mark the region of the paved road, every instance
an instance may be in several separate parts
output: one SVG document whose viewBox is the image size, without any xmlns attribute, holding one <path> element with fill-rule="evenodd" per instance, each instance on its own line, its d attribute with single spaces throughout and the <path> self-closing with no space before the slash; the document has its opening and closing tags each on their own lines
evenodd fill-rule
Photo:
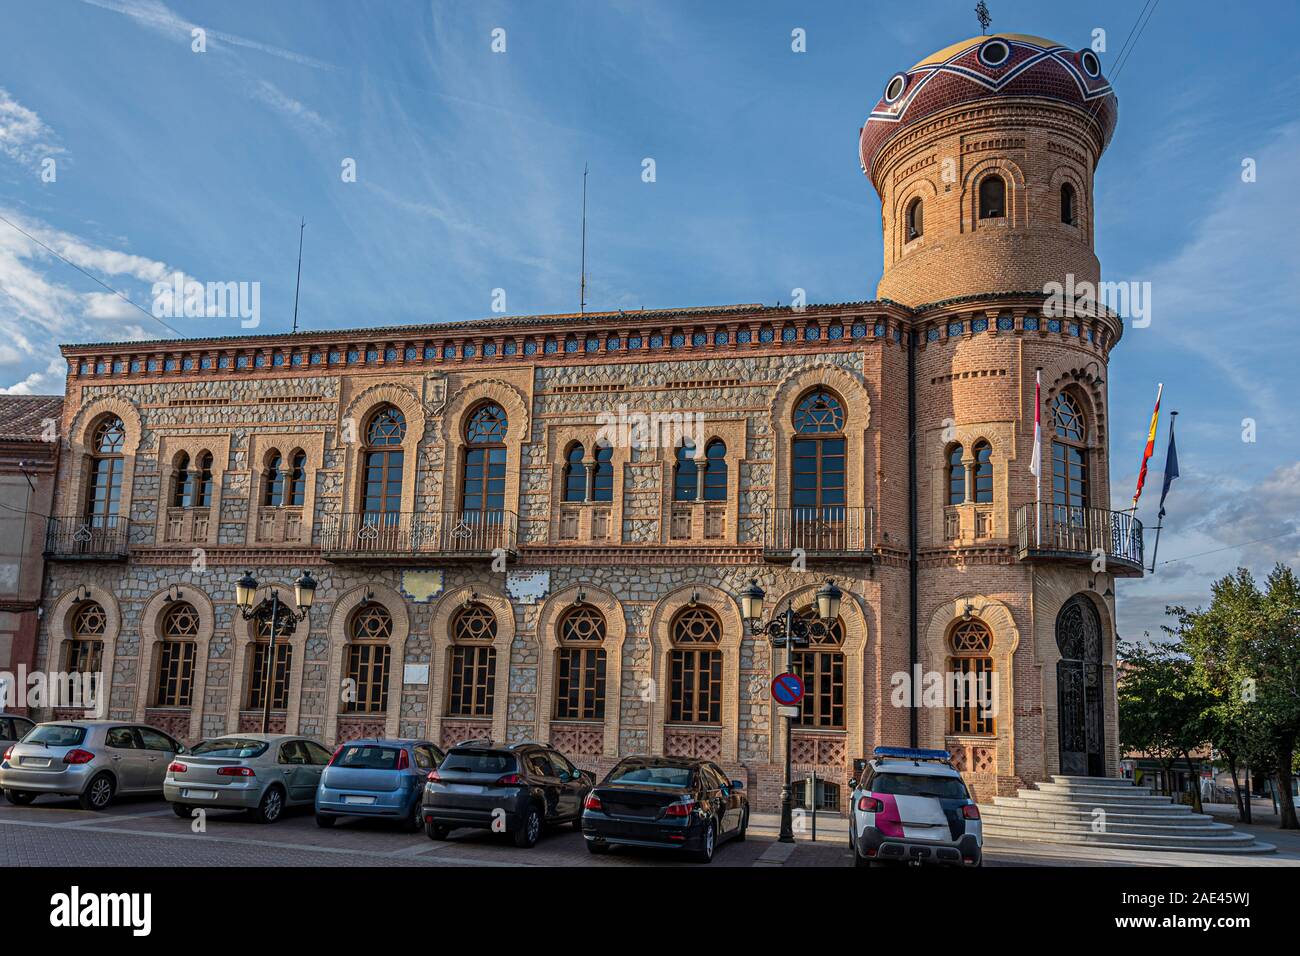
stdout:
<svg viewBox="0 0 1300 956">
<path fill-rule="evenodd" d="M 587 853 L 581 835 L 569 828 L 549 833 L 531 850 L 518 850 L 507 837 L 478 831 L 456 831 L 448 841 L 439 842 L 374 821 L 345 821 L 329 831 L 317 828 L 310 810 L 294 810 L 273 825 L 261 826 L 238 814 L 210 811 L 203 832 L 193 832 L 193 821 L 176 818 L 167 804 L 157 799 L 124 799 L 104 813 L 83 812 L 72 799 L 44 797 L 31 807 L 14 807 L 0 800 L 0 866 L 435 866 L 458 867 L 507 866 L 669 866 L 689 864 L 671 852 L 619 850 L 596 858 Z M 1288 854 L 1271 857 L 1208 857 L 1204 855 L 1119 853 L 1093 849 L 1001 841 L 986 848 L 987 866 L 1287 865 L 1300 863 Z M 746 866 L 840 867 L 852 865 L 843 834 L 829 834 L 815 843 L 802 840 L 791 846 L 778 844 L 771 830 L 752 834 L 744 843 L 730 842 L 720 848 L 713 865 Z"/>
</svg>

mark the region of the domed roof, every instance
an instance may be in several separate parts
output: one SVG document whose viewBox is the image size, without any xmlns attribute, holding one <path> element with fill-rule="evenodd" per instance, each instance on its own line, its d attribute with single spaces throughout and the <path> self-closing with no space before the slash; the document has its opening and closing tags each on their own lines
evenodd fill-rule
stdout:
<svg viewBox="0 0 1300 956">
<path fill-rule="evenodd" d="M 885 143 L 908 125 L 952 106 L 993 97 L 1040 97 L 1079 107 L 1091 114 L 1100 126 L 1103 150 L 1112 136 L 1117 116 L 1117 99 L 1108 80 L 1103 76 L 1099 59 L 1091 49 L 1073 50 L 1042 37 L 1000 32 L 989 36 L 976 36 L 954 44 L 919 61 L 910 69 L 888 79 L 884 92 L 861 131 L 860 154 L 864 170 L 874 179 L 873 162 Z"/>
</svg>

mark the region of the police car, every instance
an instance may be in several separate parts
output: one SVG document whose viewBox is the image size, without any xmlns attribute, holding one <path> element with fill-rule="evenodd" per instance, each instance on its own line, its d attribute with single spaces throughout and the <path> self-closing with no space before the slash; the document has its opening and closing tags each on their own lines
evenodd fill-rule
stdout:
<svg viewBox="0 0 1300 956">
<path fill-rule="evenodd" d="M 958 771 L 952 768 L 948 751 L 887 747 L 877 747 L 862 779 L 853 783 L 850 839 L 856 866 L 871 866 L 887 862 L 981 867 L 982 863 L 982 828 L 979 811 Z"/>
</svg>

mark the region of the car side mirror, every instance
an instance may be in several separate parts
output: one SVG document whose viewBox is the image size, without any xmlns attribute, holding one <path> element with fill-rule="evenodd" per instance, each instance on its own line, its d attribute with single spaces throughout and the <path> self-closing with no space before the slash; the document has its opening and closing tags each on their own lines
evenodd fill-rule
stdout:
<svg viewBox="0 0 1300 956">
<path fill-rule="evenodd" d="M 731 783 L 732 788 L 736 790 L 744 790 L 744 785 L 743 781 L 739 780 L 732 780 Z"/>
<path fill-rule="evenodd" d="M 859 781 L 855 778 L 849 781 L 849 786 L 851 790 L 858 788 Z"/>
</svg>

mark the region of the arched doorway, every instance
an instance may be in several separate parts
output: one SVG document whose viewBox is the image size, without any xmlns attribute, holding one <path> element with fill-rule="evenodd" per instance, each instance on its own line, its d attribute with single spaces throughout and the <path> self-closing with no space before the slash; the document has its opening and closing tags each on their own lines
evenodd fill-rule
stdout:
<svg viewBox="0 0 1300 956">
<path fill-rule="evenodd" d="M 1056 623 L 1056 640 L 1061 657 L 1057 665 L 1057 705 L 1060 753 L 1060 772 L 1064 775 L 1105 776 L 1101 621 L 1096 609 L 1087 598 L 1077 595 L 1068 600 L 1058 615 Z"/>
</svg>

